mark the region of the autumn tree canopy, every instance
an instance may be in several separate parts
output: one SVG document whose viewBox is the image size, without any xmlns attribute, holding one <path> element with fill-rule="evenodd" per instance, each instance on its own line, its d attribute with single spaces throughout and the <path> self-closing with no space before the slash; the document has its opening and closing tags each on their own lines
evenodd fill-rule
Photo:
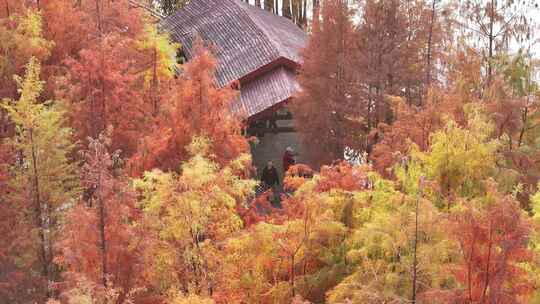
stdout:
<svg viewBox="0 0 540 304">
<path fill-rule="evenodd" d="M 538 22 L 531 17 L 537 7 L 534 2 L 490 1 L 363 1 L 325 0 L 250 1 L 260 18 L 284 16 L 308 32 L 309 38 L 298 67 L 298 89 L 288 103 L 296 131 L 306 147 L 308 164 L 296 163 L 280 178 L 284 185 L 268 189 L 259 182 L 247 144 L 260 141 L 246 135 L 250 120 L 239 117 L 231 105 L 241 97 L 242 80 L 218 85 L 214 75 L 220 64 L 218 51 L 202 32 L 187 63 L 180 64 L 176 57 L 182 48 L 155 22 L 184 5 L 188 1 L 84 0 L 17 1 L 0 0 L 0 253 L 0 303 L 215 304 L 235 303 L 290 304 L 327 303 L 540 303 L 540 87 L 537 42 Z M 220 30 L 221 18 L 201 10 L 199 17 Z M 257 46 L 245 44 L 246 51 L 259 52 Z"/>
</svg>

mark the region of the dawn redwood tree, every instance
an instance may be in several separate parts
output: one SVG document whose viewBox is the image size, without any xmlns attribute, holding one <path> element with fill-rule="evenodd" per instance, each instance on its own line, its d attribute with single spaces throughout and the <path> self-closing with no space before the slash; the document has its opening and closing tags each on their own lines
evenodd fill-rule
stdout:
<svg viewBox="0 0 540 304">
<path fill-rule="evenodd" d="M 357 148 L 361 141 L 358 136 L 362 134 L 363 121 L 361 117 L 363 106 L 356 100 L 356 71 L 354 67 L 355 47 L 353 40 L 353 29 L 352 14 L 345 0 L 330 0 L 323 3 L 321 13 L 321 20 L 315 20 L 312 33 L 307 46 L 303 53 L 304 62 L 298 78 L 301 88 L 295 101 L 291 106 L 291 110 L 295 118 L 295 126 L 298 130 L 305 145 L 309 147 L 318 147 L 309 150 L 309 161 L 316 169 L 322 164 L 328 164 L 334 160 L 343 158 L 343 153 L 346 146 Z"/>
<path fill-rule="evenodd" d="M 152 237 L 151 247 L 146 250 L 145 255 L 147 265 L 145 275 L 152 283 L 153 288 L 162 295 L 173 289 L 183 293 L 210 296 L 221 288 L 215 283 L 220 279 L 217 275 L 224 262 L 220 250 L 228 238 L 241 230 L 243 223 L 236 211 L 238 204 L 244 204 L 248 197 L 252 197 L 256 182 L 242 177 L 237 174 L 250 165 L 250 157 L 245 153 L 224 167 L 213 160 L 214 151 L 209 140 L 205 138 L 195 137 L 188 148 L 190 159 L 180 164 L 180 173 L 172 172 L 163 172 L 157 169 L 150 172 L 145 172 L 143 178 L 135 182 L 143 214 L 143 227 Z"/>
<path fill-rule="evenodd" d="M 445 118 L 451 118 L 460 123 L 463 123 L 463 105 L 461 99 L 455 95 L 459 93 L 449 93 L 437 88 L 433 88 L 430 92 L 424 99 L 422 106 L 410 105 L 403 98 L 397 97 L 392 98 L 393 108 L 395 119 L 392 124 L 379 124 L 378 130 L 374 133 L 378 140 L 374 146 L 369 156 L 375 169 L 382 175 L 388 177 L 393 176 L 393 169 L 394 165 L 403 161 L 409 153 L 413 144 L 415 148 L 421 151 L 427 151 L 431 146 L 432 134 L 444 127 Z"/>
<path fill-rule="evenodd" d="M 134 224 L 139 218 L 140 213 L 136 208 L 136 195 L 130 185 L 127 177 L 120 168 L 121 162 L 118 151 L 110 154 L 111 141 L 106 134 L 102 134 L 96 139 L 89 139 L 88 149 L 81 152 L 84 160 L 84 164 L 81 169 L 81 184 L 85 190 L 83 200 L 79 202 L 66 213 L 66 224 L 62 229 L 63 238 L 60 244 L 62 254 L 58 259 L 66 269 L 63 285 L 63 295 L 68 296 L 81 280 L 88 280 L 94 283 L 96 288 L 100 289 L 113 288 L 119 290 L 118 303 L 121 303 L 134 288 L 141 287 L 143 266 L 142 256 L 145 243 L 145 232 Z"/>
<path fill-rule="evenodd" d="M 459 263 L 452 268 L 453 275 L 460 284 L 460 288 L 450 291 L 448 295 L 441 294 L 441 299 L 447 299 L 446 303 L 466 302 L 471 303 L 527 303 L 535 289 L 535 283 L 523 265 L 533 262 L 533 256 L 526 244 L 532 229 L 530 218 L 520 209 L 518 202 L 510 196 L 506 196 L 497 192 L 496 184 L 490 183 L 486 196 L 472 201 L 466 201 L 461 204 L 461 208 L 451 216 L 452 226 L 451 235 L 459 242 L 462 258 Z M 431 295 L 437 297 L 436 293 Z"/>
<path fill-rule="evenodd" d="M 361 85 L 360 95 L 366 107 L 365 122 L 369 129 L 377 127 L 379 123 L 391 123 L 394 118 L 388 95 L 404 97 L 408 104 L 420 105 L 424 94 L 425 72 L 428 64 L 425 53 L 434 50 L 433 46 L 438 44 L 440 27 L 434 20 L 430 20 L 431 14 L 425 1 L 414 1 L 410 2 L 398 0 L 383 1 L 367 0 L 363 5 L 363 14 L 357 30 L 356 41 L 358 52 L 357 68 Z M 429 42 L 429 33 L 431 33 L 431 42 Z M 425 48 L 427 43 L 430 48 Z"/>
<path fill-rule="evenodd" d="M 166 98 L 167 89 L 173 80 L 175 75 L 176 57 L 177 51 L 181 46 L 170 41 L 168 34 L 158 32 L 158 29 L 152 24 L 146 24 L 143 31 L 137 36 L 133 50 L 134 63 L 137 67 L 139 82 L 142 83 L 142 95 L 145 105 L 149 106 L 151 110 L 151 114 L 154 119 L 159 119 L 162 109 L 163 100 Z"/>
<path fill-rule="evenodd" d="M 176 81 L 171 82 L 169 89 L 164 95 L 163 110 L 155 128 L 150 130 L 149 134 L 142 139 L 138 153 L 132 158 L 132 163 L 136 172 L 153 168 L 159 168 L 163 170 L 177 170 L 180 163 L 188 158 L 187 147 L 195 136 L 204 136 L 211 138 L 217 160 L 221 164 L 225 164 L 247 151 L 248 147 L 246 139 L 241 133 L 242 124 L 239 119 L 231 113 L 230 104 L 237 96 L 236 92 L 229 87 L 217 88 L 213 76 L 216 64 L 215 60 L 208 50 L 203 47 L 201 42 L 197 42 L 195 49 L 195 56 L 189 63 L 184 66 L 184 74 Z"/>
<path fill-rule="evenodd" d="M 58 227 L 61 217 L 62 209 L 78 196 L 78 179 L 75 173 L 77 165 L 70 160 L 75 148 L 72 140 L 73 130 L 65 126 L 65 111 L 59 102 L 49 101 L 42 103 L 40 99 L 40 94 L 43 89 L 43 83 L 40 79 L 40 65 L 38 60 L 32 57 L 27 66 L 24 78 L 16 77 L 20 95 L 17 101 L 7 99 L 1 103 L 2 108 L 6 110 L 10 119 L 16 125 L 16 132 L 13 138 L 7 140 L 7 144 L 14 151 L 18 151 L 18 161 L 11 166 L 11 176 L 9 185 L 12 190 L 7 198 L 20 209 L 18 221 L 31 225 L 31 233 L 27 236 L 27 250 L 30 258 L 24 261 L 25 265 L 39 274 L 38 280 L 44 282 L 40 288 L 43 297 L 52 296 L 51 283 L 58 279 L 58 270 L 54 263 L 55 250 L 55 243 L 58 238 Z"/>
<path fill-rule="evenodd" d="M 518 195 L 519 200 L 524 208 L 529 208 L 529 196 L 536 192 L 536 188 L 540 175 L 539 168 L 536 164 L 540 158 L 540 151 L 535 145 L 540 135 L 538 128 L 540 120 L 540 96 L 539 83 L 534 79 L 534 75 L 538 69 L 531 57 L 520 51 L 517 55 L 497 61 L 497 69 L 502 71 L 502 75 L 494 75 L 491 81 L 492 85 L 484 90 L 483 99 L 486 105 L 486 111 L 495 124 L 495 135 L 501 142 L 501 154 L 505 159 L 501 163 L 502 167 L 516 173 L 515 182 L 521 184 L 522 190 Z"/>
<path fill-rule="evenodd" d="M 490 85 L 495 73 L 495 58 L 499 55 L 508 53 L 511 43 L 517 42 L 519 44 L 532 38 L 535 27 L 535 21 L 528 15 L 530 11 L 535 9 L 535 1 L 512 1 L 504 0 L 500 1 L 494 0 L 485 1 L 481 0 L 468 0 L 460 2 L 459 10 L 460 14 L 460 18 L 456 18 L 455 22 L 461 27 L 462 34 L 467 38 L 471 45 L 478 53 L 482 59 L 484 83 L 487 88 Z"/>
<path fill-rule="evenodd" d="M 10 184 L 10 180 L 11 176 L 9 167 L 15 163 L 15 155 L 8 145 L 0 143 L 0 233 L 2 236 L 0 240 L 0 303 L 26 303 L 35 301 L 39 299 L 43 299 L 43 281 L 41 277 L 36 277 L 32 263 L 33 259 L 21 258 L 26 255 L 30 247 L 28 242 L 28 238 L 34 225 L 30 222 L 24 222 L 20 221 L 22 215 L 25 211 L 20 209 L 18 205 L 11 200 L 10 193 L 14 192 Z"/>
<path fill-rule="evenodd" d="M 146 115 L 151 113 L 151 109 L 144 104 L 140 92 L 137 88 L 137 77 L 132 70 L 131 61 L 124 56 L 126 49 L 130 47 L 130 40 L 115 33 L 103 37 L 94 47 L 80 51 L 80 60 L 68 59 L 67 63 L 69 71 L 62 88 L 58 95 L 64 98 L 70 102 L 70 111 L 72 123 L 78 132 L 79 138 L 96 137 L 110 125 L 114 128 L 113 139 L 116 148 L 120 148 L 128 154 L 135 149 L 137 135 L 140 131 L 139 127 L 146 119 Z"/>
<path fill-rule="evenodd" d="M 161 62 L 162 55 L 157 46 L 153 48 L 155 53 L 145 51 L 153 49 L 144 44 L 155 38 L 150 29 L 145 32 L 145 27 L 144 16 L 140 9 L 130 8 L 128 1 L 112 1 L 96 0 L 94 1 L 84 1 L 81 6 L 90 29 L 86 38 L 93 42 L 81 49 L 76 56 L 65 58 L 66 72 L 56 79 L 57 84 L 56 91 L 58 98 L 63 98 L 70 102 L 70 118 L 78 133 L 78 138 L 85 141 L 87 137 L 95 138 L 110 126 L 114 127 L 112 137 L 114 148 L 120 148 L 126 156 L 130 156 L 135 152 L 140 135 L 153 118 L 154 106 L 158 102 L 153 98 L 144 98 L 149 89 L 144 83 L 149 68 L 156 68 L 156 75 L 162 72 L 162 67 L 152 62 Z M 152 82 L 158 85 L 157 75 Z"/>
<path fill-rule="evenodd" d="M 0 45 L 0 96 L 4 98 L 17 98 L 17 84 L 13 79 L 13 75 L 19 75 L 23 73 L 26 65 L 31 57 L 35 57 L 41 61 L 45 60 L 50 54 L 53 43 L 44 37 L 43 28 L 43 19 L 41 13 L 32 9 L 17 10 L 17 12 L 12 12 L 9 18 L 0 18 L 0 38 L 2 42 Z"/>
</svg>

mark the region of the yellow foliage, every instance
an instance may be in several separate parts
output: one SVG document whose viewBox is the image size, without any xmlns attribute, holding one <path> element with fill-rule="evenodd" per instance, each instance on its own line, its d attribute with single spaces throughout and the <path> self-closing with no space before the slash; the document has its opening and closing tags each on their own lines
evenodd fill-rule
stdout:
<svg viewBox="0 0 540 304">
<path fill-rule="evenodd" d="M 221 167 L 208 158 L 211 149 L 210 142 L 203 138 L 195 138 L 189 148 L 192 157 L 181 166 L 181 173 L 154 171 L 145 173 L 143 178 L 133 183 L 141 195 L 141 206 L 144 210 L 146 226 L 159 236 L 157 242 L 149 252 L 148 258 L 153 270 L 149 273 L 160 283 L 159 289 L 166 290 L 173 287 L 182 286 L 197 293 L 205 293 L 213 284 L 215 273 L 219 268 L 221 263 L 218 258 L 219 244 L 241 229 L 243 224 L 236 212 L 236 206 L 252 195 L 256 182 L 236 176 L 230 167 Z M 180 276 L 176 275 L 177 271 L 183 274 Z"/>
</svg>

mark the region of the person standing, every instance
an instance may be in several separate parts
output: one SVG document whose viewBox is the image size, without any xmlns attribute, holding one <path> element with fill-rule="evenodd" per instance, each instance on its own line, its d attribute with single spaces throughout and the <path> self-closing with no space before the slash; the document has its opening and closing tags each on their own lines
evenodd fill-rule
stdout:
<svg viewBox="0 0 540 304">
<path fill-rule="evenodd" d="M 285 152 L 283 156 L 283 166 L 284 174 L 286 174 L 286 173 L 291 166 L 295 165 L 296 162 L 294 156 L 295 156 L 294 151 L 290 146 L 288 147 L 287 147 Z"/>
<path fill-rule="evenodd" d="M 264 169 L 262 173 L 261 179 L 264 184 L 265 184 L 266 188 L 274 188 L 274 187 L 279 185 L 279 178 L 277 170 L 274 166 L 272 161 L 268 161 L 267 165 Z"/>
</svg>

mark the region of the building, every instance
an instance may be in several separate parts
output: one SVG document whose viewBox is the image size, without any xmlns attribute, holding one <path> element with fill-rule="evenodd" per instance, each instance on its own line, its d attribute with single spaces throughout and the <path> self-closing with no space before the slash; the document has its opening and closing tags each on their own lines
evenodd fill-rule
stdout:
<svg viewBox="0 0 540 304">
<path fill-rule="evenodd" d="M 248 126 L 248 135 L 256 135 L 260 142 L 251 147 L 255 166 L 261 169 L 268 160 L 273 160 L 281 170 L 281 155 L 287 146 L 292 146 L 302 155 L 303 150 L 298 138 L 298 134 L 294 132 L 291 116 L 287 109 L 287 105 L 291 100 L 299 87 L 296 78 L 296 72 L 301 63 L 300 53 L 307 41 L 306 33 L 289 20 L 238 0 L 192 0 L 187 6 L 163 20 L 161 24 L 162 29 L 170 33 L 171 38 L 182 45 L 182 56 L 189 61 L 192 55 L 192 46 L 197 37 L 209 44 L 217 60 L 215 78 L 218 86 L 225 86 L 237 81 L 240 89 L 239 98 L 233 102 L 232 111 L 246 119 Z"/>
</svg>

